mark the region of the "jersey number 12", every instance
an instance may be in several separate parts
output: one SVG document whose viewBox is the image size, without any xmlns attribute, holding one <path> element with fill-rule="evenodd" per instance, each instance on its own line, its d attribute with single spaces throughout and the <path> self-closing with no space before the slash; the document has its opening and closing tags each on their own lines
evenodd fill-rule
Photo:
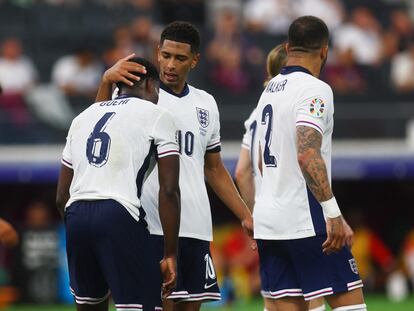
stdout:
<svg viewBox="0 0 414 311">
<path fill-rule="evenodd" d="M 265 136 L 265 145 L 263 153 L 264 162 L 267 167 L 277 167 L 277 164 L 275 156 L 271 155 L 270 150 L 271 140 L 272 136 L 273 110 L 272 106 L 269 104 L 264 107 L 262 114 L 261 121 L 262 126 L 267 124 L 267 128 Z"/>
</svg>

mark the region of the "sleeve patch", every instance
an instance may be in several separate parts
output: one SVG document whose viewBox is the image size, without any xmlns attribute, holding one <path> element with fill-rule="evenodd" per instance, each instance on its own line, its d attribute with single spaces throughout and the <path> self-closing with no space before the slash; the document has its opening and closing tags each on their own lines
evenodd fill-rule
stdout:
<svg viewBox="0 0 414 311">
<path fill-rule="evenodd" d="M 312 115 L 316 117 L 320 118 L 323 116 L 325 109 L 325 105 L 324 101 L 320 98 L 315 98 L 311 100 L 309 104 L 309 110 Z"/>
</svg>

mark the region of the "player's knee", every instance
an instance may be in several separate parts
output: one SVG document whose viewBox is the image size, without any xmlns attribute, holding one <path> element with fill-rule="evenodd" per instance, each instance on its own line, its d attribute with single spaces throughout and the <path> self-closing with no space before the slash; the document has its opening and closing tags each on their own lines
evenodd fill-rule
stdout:
<svg viewBox="0 0 414 311">
<path fill-rule="evenodd" d="M 336 308 L 335 308 L 331 311 L 367 311 L 367 307 L 366 304 L 357 304 L 359 305 L 354 305 L 344 306 Z"/>
</svg>

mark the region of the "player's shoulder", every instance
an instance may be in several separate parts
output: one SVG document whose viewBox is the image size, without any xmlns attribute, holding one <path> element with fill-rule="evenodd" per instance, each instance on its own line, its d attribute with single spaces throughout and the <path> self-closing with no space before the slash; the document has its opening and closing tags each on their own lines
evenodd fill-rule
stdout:
<svg viewBox="0 0 414 311">
<path fill-rule="evenodd" d="M 209 106 L 211 108 L 218 109 L 216 101 L 212 94 L 211 94 L 206 91 L 195 87 L 191 85 L 188 85 L 190 92 L 191 96 L 197 98 L 197 102 L 198 100 L 200 104 L 204 104 Z"/>
<path fill-rule="evenodd" d="M 305 76 L 307 80 L 305 85 L 307 85 L 309 89 L 310 88 L 314 88 L 318 89 L 332 93 L 332 89 L 330 86 L 330 85 L 318 78 L 313 76 L 313 75 L 308 74 Z"/>
<path fill-rule="evenodd" d="M 253 124 L 256 119 L 257 109 L 257 107 L 255 107 L 252 111 L 251 113 L 244 123 L 244 125 L 246 129 L 250 127 L 251 125 L 252 124 Z"/>
</svg>

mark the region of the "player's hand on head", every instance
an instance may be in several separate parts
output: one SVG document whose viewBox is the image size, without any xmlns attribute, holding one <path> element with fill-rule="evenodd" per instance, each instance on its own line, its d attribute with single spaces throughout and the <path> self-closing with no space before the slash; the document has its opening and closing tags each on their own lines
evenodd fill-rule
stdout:
<svg viewBox="0 0 414 311">
<path fill-rule="evenodd" d="M 5 246 L 8 247 L 13 247 L 17 245 L 19 241 L 19 239 L 18 235 L 16 231 L 12 226 L 12 225 L 5 221 L 1 219 L 0 220 L 0 243 Z"/>
<path fill-rule="evenodd" d="M 161 273 L 163 278 L 162 289 L 162 297 L 165 298 L 169 296 L 176 287 L 177 277 L 176 258 L 174 257 L 165 257 L 161 260 L 160 265 Z"/>
<path fill-rule="evenodd" d="M 241 221 L 241 224 L 244 231 L 248 236 L 253 237 L 253 219 L 251 215 L 249 214 L 246 218 Z"/>
<path fill-rule="evenodd" d="M 132 86 L 134 81 L 139 81 L 140 77 L 131 72 L 138 72 L 143 74 L 147 73 L 145 67 L 135 62 L 129 61 L 130 59 L 135 57 L 135 53 L 133 53 L 117 61 L 112 67 L 105 71 L 103 78 L 103 82 L 108 83 L 115 83 L 122 82 L 128 85 Z"/>
<path fill-rule="evenodd" d="M 324 253 L 329 254 L 340 251 L 346 242 L 346 230 L 342 216 L 339 216 L 334 218 L 327 218 L 326 224 L 327 234 L 327 240 L 323 243 L 322 247 Z"/>
</svg>

